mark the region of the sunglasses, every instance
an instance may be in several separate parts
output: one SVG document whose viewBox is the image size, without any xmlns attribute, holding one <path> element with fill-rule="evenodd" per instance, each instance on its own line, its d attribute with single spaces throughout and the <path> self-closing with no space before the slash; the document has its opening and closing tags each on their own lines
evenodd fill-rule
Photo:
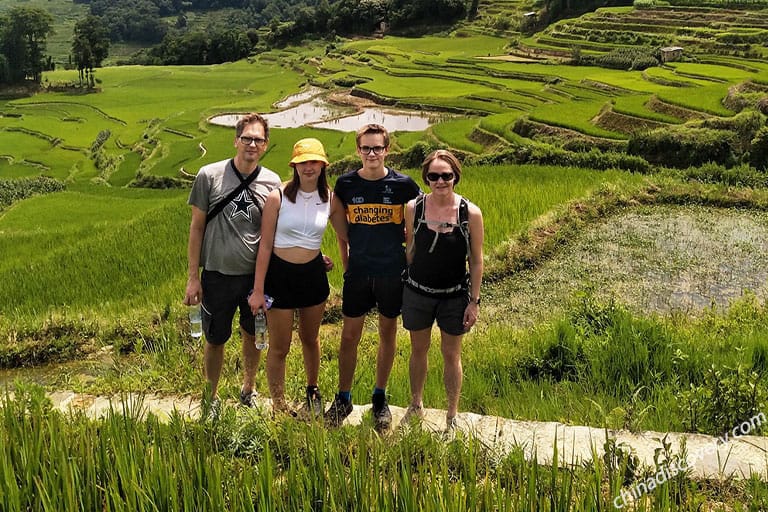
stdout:
<svg viewBox="0 0 768 512">
<path fill-rule="evenodd" d="M 455 174 L 449 172 L 441 173 L 429 172 L 426 176 L 428 181 L 435 182 L 442 178 L 444 182 L 450 182 L 455 178 Z"/>
</svg>

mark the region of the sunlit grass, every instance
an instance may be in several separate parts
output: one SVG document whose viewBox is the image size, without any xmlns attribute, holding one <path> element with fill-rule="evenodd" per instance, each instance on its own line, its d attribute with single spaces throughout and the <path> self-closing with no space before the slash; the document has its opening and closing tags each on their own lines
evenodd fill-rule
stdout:
<svg viewBox="0 0 768 512">
<path fill-rule="evenodd" d="M 563 116 L 563 105 L 545 105 L 538 107 L 531 113 L 530 118 L 533 120 L 578 131 L 588 135 L 610 138 L 624 138 L 625 135 L 603 129 L 592 124 L 591 120 L 598 114 L 605 103 L 607 99 L 599 99 L 588 101 L 575 101 L 568 103 L 568 116 Z"/>
<path fill-rule="evenodd" d="M 462 120 L 451 121 L 439 124 L 432 129 L 435 136 L 450 147 L 474 153 L 482 153 L 483 146 L 470 140 L 469 137 L 477 124 L 477 121 L 473 119 L 460 119 Z"/>
</svg>

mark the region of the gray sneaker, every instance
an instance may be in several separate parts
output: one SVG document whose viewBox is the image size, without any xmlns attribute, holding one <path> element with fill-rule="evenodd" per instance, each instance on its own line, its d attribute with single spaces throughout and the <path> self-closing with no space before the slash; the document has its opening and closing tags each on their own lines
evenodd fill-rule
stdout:
<svg viewBox="0 0 768 512">
<path fill-rule="evenodd" d="M 240 404 L 246 407 L 252 408 L 257 407 L 257 401 L 258 393 L 253 390 L 246 392 L 241 389 L 240 392 Z"/>
<path fill-rule="evenodd" d="M 342 399 L 337 394 L 334 400 L 328 410 L 324 415 L 324 423 L 328 426 L 334 428 L 341 426 L 344 420 L 353 410 L 352 402 Z"/>
<path fill-rule="evenodd" d="M 298 413 L 298 417 L 306 421 L 317 421 L 323 419 L 324 405 L 322 397 L 319 391 L 317 391 L 311 395 L 313 396 L 307 396 L 302 407 L 301 408 Z"/>
<path fill-rule="evenodd" d="M 411 404 L 407 409 L 402 419 L 401 424 L 405 425 L 409 425 L 414 422 L 418 422 L 420 423 L 423 419 L 425 414 L 424 411 L 423 406 Z"/>
<path fill-rule="evenodd" d="M 372 412 L 374 423 L 374 429 L 380 433 L 389 429 L 392 421 L 392 416 L 386 400 L 386 396 L 383 394 L 378 394 L 372 396 Z"/>
</svg>

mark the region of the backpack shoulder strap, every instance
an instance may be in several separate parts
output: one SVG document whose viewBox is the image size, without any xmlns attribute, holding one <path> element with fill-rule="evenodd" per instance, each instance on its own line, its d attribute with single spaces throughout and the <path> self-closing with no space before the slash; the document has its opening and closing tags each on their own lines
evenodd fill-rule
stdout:
<svg viewBox="0 0 768 512">
<path fill-rule="evenodd" d="M 467 258 L 469 258 L 471 251 L 470 237 L 469 222 L 469 205 L 467 200 L 463 197 L 461 197 L 459 207 L 459 227 L 462 234 L 465 239 L 467 248 Z"/>
<path fill-rule="evenodd" d="M 425 215 L 425 194 L 420 194 L 416 199 L 414 207 L 414 234 L 418 231 L 422 224 L 426 224 Z"/>
</svg>

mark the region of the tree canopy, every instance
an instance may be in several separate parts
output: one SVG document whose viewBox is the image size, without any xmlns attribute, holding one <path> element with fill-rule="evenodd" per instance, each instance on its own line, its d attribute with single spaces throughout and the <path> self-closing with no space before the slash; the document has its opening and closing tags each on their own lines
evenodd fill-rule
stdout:
<svg viewBox="0 0 768 512">
<path fill-rule="evenodd" d="M 94 68 L 99 67 L 108 54 L 110 42 L 107 30 L 100 22 L 99 18 L 91 15 L 75 24 L 73 36 L 72 51 L 74 62 L 79 72 L 80 83 L 87 82 L 90 87 L 95 87 Z"/>
<path fill-rule="evenodd" d="M 46 11 L 41 8 L 25 7 L 15 7 L 0 17 L 0 63 L 0 82 L 7 83 L 18 83 L 26 81 L 40 82 L 42 74 L 50 65 L 45 55 L 47 37 L 53 34 L 53 17 Z"/>
</svg>

